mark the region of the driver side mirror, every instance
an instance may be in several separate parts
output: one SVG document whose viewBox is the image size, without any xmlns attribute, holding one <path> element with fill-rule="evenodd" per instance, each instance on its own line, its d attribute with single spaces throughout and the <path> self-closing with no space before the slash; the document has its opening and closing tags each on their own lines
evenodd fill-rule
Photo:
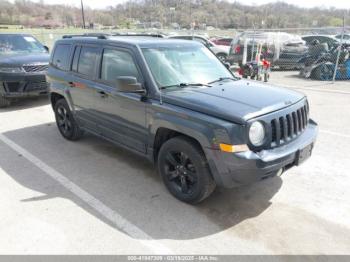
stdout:
<svg viewBox="0 0 350 262">
<path fill-rule="evenodd" d="M 50 51 L 48 46 L 44 45 L 46 46 L 43 46 L 45 50 L 49 53 L 49 51 Z"/>
<path fill-rule="evenodd" d="M 118 92 L 131 93 L 136 93 L 144 95 L 146 94 L 146 90 L 142 88 L 142 84 L 138 82 L 136 77 L 126 76 L 121 76 L 117 78 L 116 85 Z"/>
</svg>

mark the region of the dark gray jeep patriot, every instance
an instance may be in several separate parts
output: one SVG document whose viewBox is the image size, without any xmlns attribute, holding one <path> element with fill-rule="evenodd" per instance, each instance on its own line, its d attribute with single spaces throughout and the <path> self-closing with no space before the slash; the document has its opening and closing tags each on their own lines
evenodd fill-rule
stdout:
<svg viewBox="0 0 350 262">
<path fill-rule="evenodd" d="M 293 91 L 256 82 L 237 79 L 214 54 L 201 44 L 189 41 L 129 36 L 100 36 L 91 37 L 79 36 L 66 37 L 56 42 L 51 56 L 47 79 L 49 83 L 51 101 L 59 131 L 67 140 L 78 140 L 85 130 L 146 157 L 155 164 L 168 190 L 178 199 L 190 203 L 198 203 L 210 195 L 216 186 L 227 187 L 236 187 L 281 174 L 285 170 L 306 160 L 311 154 L 317 135 L 317 124 L 309 118 L 309 103 L 304 95 Z"/>
</svg>

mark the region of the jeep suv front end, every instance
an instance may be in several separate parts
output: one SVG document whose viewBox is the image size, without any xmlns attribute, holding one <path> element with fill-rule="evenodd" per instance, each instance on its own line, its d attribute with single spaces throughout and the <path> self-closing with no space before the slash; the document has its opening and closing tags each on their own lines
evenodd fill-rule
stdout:
<svg viewBox="0 0 350 262">
<path fill-rule="evenodd" d="M 307 100 L 303 99 L 297 103 L 283 109 L 247 121 L 246 130 L 246 138 L 247 146 L 246 150 L 238 150 L 238 152 L 225 152 L 221 150 L 206 149 L 206 153 L 211 161 L 209 162 L 213 175 L 222 186 L 227 187 L 233 187 L 248 184 L 271 176 L 280 175 L 287 169 L 295 165 L 299 165 L 305 161 L 311 154 L 315 143 L 318 131 L 318 126 L 313 120 L 309 118 L 309 108 Z M 253 123 L 259 123 L 264 129 L 264 137 L 261 144 L 254 144 L 249 137 L 249 133 Z"/>
</svg>

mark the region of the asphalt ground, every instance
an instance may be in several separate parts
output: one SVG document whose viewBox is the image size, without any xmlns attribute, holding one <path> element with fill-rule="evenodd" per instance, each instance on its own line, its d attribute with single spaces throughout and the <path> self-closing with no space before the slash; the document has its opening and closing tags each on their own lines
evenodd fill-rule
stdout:
<svg viewBox="0 0 350 262">
<path fill-rule="evenodd" d="M 6 109 L 0 110 L 0 254 L 218 254 L 350 254 L 350 81 L 329 83 L 300 79 L 295 71 L 272 72 L 270 83 L 300 91 L 308 95 L 312 118 L 319 123 L 320 133 L 312 157 L 301 166 L 292 168 L 279 177 L 268 179 L 249 186 L 233 189 L 219 189 L 208 199 L 199 205 L 192 206 L 179 202 L 168 193 L 151 164 L 145 160 L 98 138 L 88 135 L 78 142 L 68 142 L 61 137 L 54 122 L 54 116 L 47 99 L 23 100 Z"/>
</svg>

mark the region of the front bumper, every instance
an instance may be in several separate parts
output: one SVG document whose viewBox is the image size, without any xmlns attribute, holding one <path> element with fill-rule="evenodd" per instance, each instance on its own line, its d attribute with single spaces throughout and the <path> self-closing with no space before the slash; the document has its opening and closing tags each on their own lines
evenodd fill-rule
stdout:
<svg viewBox="0 0 350 262">
<path fill-rule="evenodd" d="M 298 151 L 310 145 L 315 143 L 318 131 L 318 126 L 314 121 L 310 120 L 308 126 L 303 133 L 294 141 L 282 146 L 269 150 L 264 150 L 258 153 L 250 151 L 239 153 L 228 153 L 217 150 L 209 149 L 205 149 L 206 154 L 212 174 L 218 186 L 229 188 L 235 187 L 252 183 L 277 174 L 278 170 L 282 169 L 286 169 L 296 165 Z"/>
<path fill-rule="evenodd" d="M 16 98 L 23 97 L 44 95 L 48 94 L 48 85 L 46 81 L 45 75 L 44 71 L 39 73 L 35 73 L 27 74 L 29 73 L 12 74 L 8 74 L 0 73 L 0 95 L 7 98 Z"/>
</svg>

